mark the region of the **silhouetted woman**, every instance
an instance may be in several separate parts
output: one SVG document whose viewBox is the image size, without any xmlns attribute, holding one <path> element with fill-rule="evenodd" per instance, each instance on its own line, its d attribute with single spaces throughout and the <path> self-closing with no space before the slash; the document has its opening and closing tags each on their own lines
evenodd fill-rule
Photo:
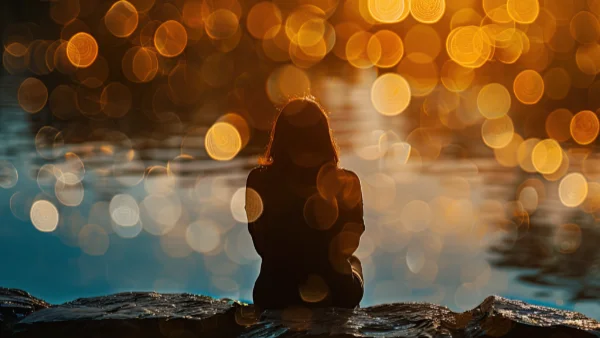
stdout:
<svg viewBox="0 0 600 338">
<path fill-rule="evenodd" d="M 364 231 L 363 210 L 360 182 L 356 174 L 338 167 L 338 154 L 332 137 L 328 119 L 320 105 L 311 99 L 293 99 L 281 111 L 272 129 L 270 142 L 260 166 L 251 171 L 247 179 L 246 206 L 250 232 L 256 249 L 262 260 L 260 274 L 256 281 L 253 292 L 254 303 L 260 308 L 282 308 L 295 305 L 318 307 L 331 306 L 351 308 L 358 306 L 363 294 L 363 281 L 360 261 L 353 254 L 358 246 L 361 235 Z"/>
</svg>

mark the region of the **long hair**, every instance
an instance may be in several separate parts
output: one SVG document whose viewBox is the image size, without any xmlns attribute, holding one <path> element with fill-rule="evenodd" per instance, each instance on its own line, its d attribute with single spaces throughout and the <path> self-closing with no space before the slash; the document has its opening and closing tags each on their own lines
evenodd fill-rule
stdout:
<svg viewBox="0 0 600 338">
<path fill-rule="evenodd" d="M 259 164 L 267 166 L 279 164 L 284 164 L 283 162 L 293 161 L 294 156 L 299 152 L 310 152 L 313 161 L 322 163 L 329 162 L 339 163 L 339 157 L 337 147 L 332 135 L 328 117 L 324 109 L 313 97 L 308 96 L 300 98 L 294 98 L 288 101 L 280 111 L 273 124 L 269 142 L 263 156 L 259 160 Z"/>
</svg>

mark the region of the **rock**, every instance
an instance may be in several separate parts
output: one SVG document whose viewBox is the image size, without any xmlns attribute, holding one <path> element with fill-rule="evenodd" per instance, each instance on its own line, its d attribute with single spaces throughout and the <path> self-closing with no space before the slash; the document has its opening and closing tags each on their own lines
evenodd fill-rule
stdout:
<svg viewBox="0 0 600 338">
<path fill-rule="evenodd" d="M 219 300 L 204 296 L 185 294 L 166 294 L 131 292 L 100 297 L 80 299 L 60 305 L 51 306 L 19 290 L 1 289 L 0 308 L 13 313 L 20 313 L 23 318 L 15 324 L 7 325 L 6 315 L 0 323 L 4 337 L 59 337 L 63 338 L 78 337 L 145 338 L 160 337 L 177 338 L 200 337 L 290 337 L 313 336 L 342 337 L 525 337 L 600 337 L 600 323 L 579 313 L 532 305 L 491 295 L 478 308 L 462 313 L 454 313 L 446 307 L 424 303 L 402 303 L 388 304 L 353 310 L 331 308 L 323 309 L 291 308 L 280 311 L 266 311 L 259 314 L 253 306 L 225 299 Z"/>
<path fill-rule="evenodd" d="M 24 291 L 15 289 L 9 289 L 0 287 L 0 337 L 5 337 L 11 331 L 14 324 L 35 311 L 49 307 L 49 304 L 32 296 L 28 293 Z"/>
</svg>

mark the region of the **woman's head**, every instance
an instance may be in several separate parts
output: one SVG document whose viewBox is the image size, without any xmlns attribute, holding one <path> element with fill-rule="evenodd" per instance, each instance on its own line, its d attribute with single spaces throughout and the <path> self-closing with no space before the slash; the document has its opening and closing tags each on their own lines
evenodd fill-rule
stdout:
<svg viewBox="0 0 600 338">
<path fill-rule="evenodd" d="M 318 167 L 324 163 L 329 162 L 338 163 L 339 159 L 335 143 L 332 136 L 327 115 L 320 105 L 311 98 L 303 98 L 290 100 L 280 112 L 274 124 L 267 149 L 260 163 L 267 165 L 272 164 L 277 165 L 290 164 L 303 167 Z"/>
</svg>

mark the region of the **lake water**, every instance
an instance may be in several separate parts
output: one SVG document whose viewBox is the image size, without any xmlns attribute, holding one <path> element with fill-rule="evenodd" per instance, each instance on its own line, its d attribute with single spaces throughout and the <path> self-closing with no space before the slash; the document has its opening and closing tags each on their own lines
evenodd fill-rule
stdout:
<svg viewBox="0 0 600 338">
<path fill-rule="evenodd" d="M 111 136 L 104 142 L 87 142 L 75 144 L 45 143 L 40 135 L 36 146 L 36 132 L 45 122 L 21 110 L 14 97 L 21 78 L 4 74 L 2 80 L 0 119 L 0 154 L 4 188 L 0 188 L 0 286 L 20 288 L 52 303 L 124 291 L 188 292 L 251 301 L 253 283 L 259 272 L 259 261 L 244 222 L 243 195 L 246 176 L 256 162 L 262 144 L 255 144 L 230 161 L 218 162 L 203 156 L 179 158 L 182 143 L 197 145 L 202 153 L 201 140 L 196 143 L 185 124 L 174 122 L 175 130 L 185 131 L 161 138 Z M 312 78 L 313 93 L 331 113 L 332 126 L 342 154 L 341 165 L 356 172 L 362 181 L 366 229 L 357 252 L 363 263 L 366 287 L 362 306 L 391 302 L 424 301 L 445 305 L 456 311 L 470 310 L 490 294 L 561 308 L 576 310 L 600 320 L 600 248 L 600 229 L 593 217 L 575 208 L 565 208 L 558 199 L 558 182 L 544 183 L 545 197 L 536 195 L 534 212 L 525 215 L 514 210 L 519 185 L 529 177 L 523 170 L 501 167 L 480 140 L 468 149 L 469 156 L 460 155 L 466 148 L 450 143 L 443 146 L 440 156 L 433 163 L 411 154 L 405 142 L 411 121 L 402 117 L 391 119 L 379 115 L 370 105 L 370 87 L 376 75 L 373 71 L 358 72 L 351 84 L 326 75 Z M 33 205 L 41 200 L 53 203 L 59 216 L 58 228 L 50 232 L 40 231 L 49 217 L 47 204 L 38 204 L 39 212 L 30 212 Z M 576 231 L 560 225 L 576 223 Z"/>
</svg>

